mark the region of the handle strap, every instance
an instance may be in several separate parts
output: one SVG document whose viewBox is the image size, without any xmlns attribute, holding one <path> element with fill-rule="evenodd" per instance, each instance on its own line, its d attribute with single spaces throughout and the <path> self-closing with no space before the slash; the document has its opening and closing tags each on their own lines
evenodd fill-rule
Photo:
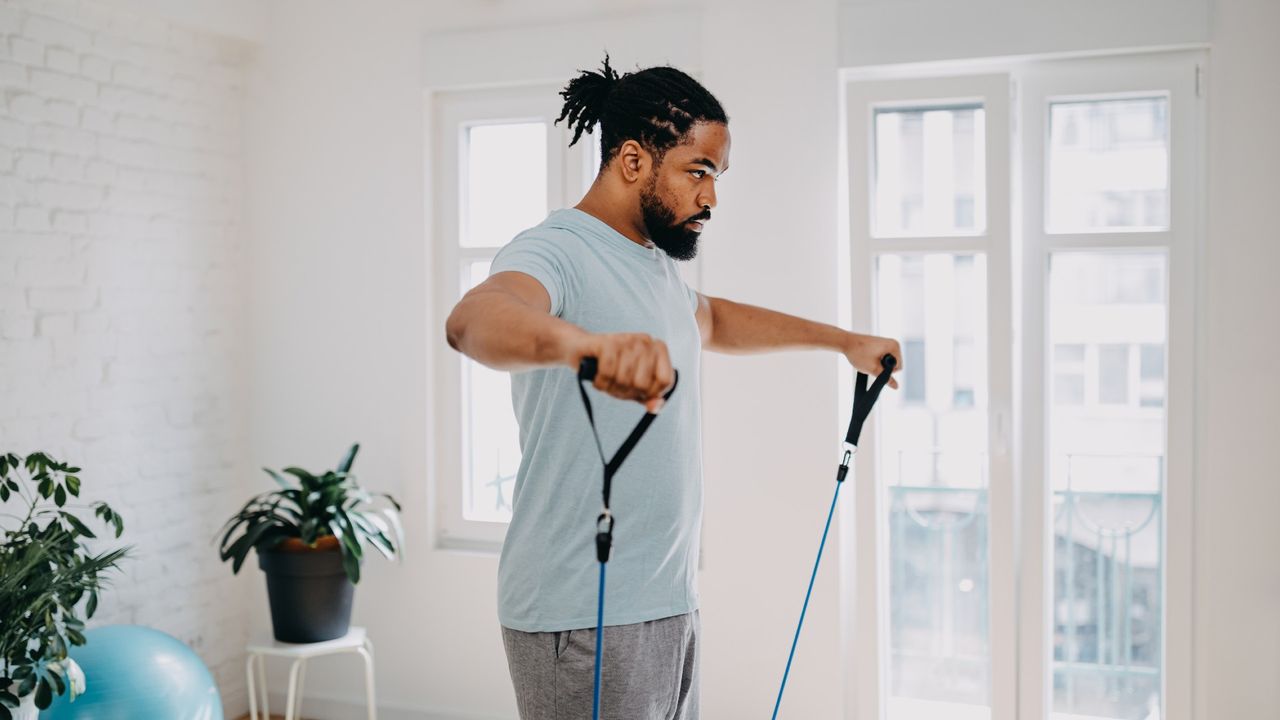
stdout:
<svg viewBox="0 0 1280 720">
<path fill-rule="evenodd" d="M 857 375 L 852 414 L 845 440 L 846 444 L 856 449 L 863 426 L 882 390 L 888 382 L 896 364 L 895 356 L 887 354 L 881 358 L 882 370 L 868 389 L 869 376 L 861 371 Z"/>
<path fill-rule="evenodd" d="M 611 544 L 613 520 L 609 505 L 613 477 L 658 415 L 647 411 L 610 460 L 606 459 L 594 419 L 593 409 L 586 388 L 588 383 L 594 380 L 598 369 L 597 358 L 586 357 L 581 360 L 578 373 L 578 385 L 580 393 L 603 466 L 603 503 L 604 509 L 597 521 L 597 553 L 601 563 L 607 561 Z M 664 402 L 669 400 L 675 392 L 680 374 L 675 370 L 675 381 L 663 396 Z"/>
</svg>

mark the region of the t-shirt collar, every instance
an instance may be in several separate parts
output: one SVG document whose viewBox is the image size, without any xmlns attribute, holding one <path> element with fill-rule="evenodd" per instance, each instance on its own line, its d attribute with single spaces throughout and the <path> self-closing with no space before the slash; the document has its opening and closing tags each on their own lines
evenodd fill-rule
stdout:
<svg viewBox="0 0 1280 720">
<path fill-rule="evenodd" d="M 645 247 L 624 236 L 611 226 L 593 215 L 574 207 L 569 207 L 555 211 L 559 219 L 574 227 L 581 228 L 588 231 L 594 236 L 625 253 L 646 261 L 655 262 L 659 260 L 663 251 L 655 247 Z"/>
</svg>

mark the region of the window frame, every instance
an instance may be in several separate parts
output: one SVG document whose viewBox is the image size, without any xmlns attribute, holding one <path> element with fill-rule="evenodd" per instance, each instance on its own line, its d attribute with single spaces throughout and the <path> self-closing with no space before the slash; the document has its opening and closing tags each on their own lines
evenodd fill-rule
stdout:
<svg viewBox="0 0 1280 720">
<path fill-rule="evenodd" d="M 463 160 L 468 128 L 475 125 L 523 122 L 545 122 L 547 126 L 547 211 L 566 206 L 579 198 L 596 174 L 593 166 L 595 135 L 584 135 L 574 147 L 568 147 L 572 134 L 565 123 L 553 124 L 560 111 L 559 85 L 536 84 L 520 86 L 440 91 L 428 94 L 427 135 L 429 139 L 427 199 L 433 215 L 429 259 L 433 263 L 431 297 L 434 308 L 430 337 L 437 338 L 428 388 L 430 468 L 429 492 L 434 548 L 498 554 L 509 523 L 466 520 L 463 514 L 464 443 L 463 357 L 444 342 L 443 327 L 449 313 L 461 295 L 464 263 L 494 258 L 500 247 L 461 247 L 460 240 L 466 182 Z"/>
<path fill-rule="evenodd" d="M 1199 89 L 1200 70 L 1207 58 L 1200 50 L 1053 61 L 1031 65 L 1019 72 L 1019 126 L 1029 129 L 1017 138 L 1025 186 L 1021 228 L 1020 323 L 1019 365 L 1025 388 L 1019 407 L 1021 569 L 1019 717 L 1048 718 L 1052 715 L 1053 694 L 1052 675 L 1053 528 L 1049 513 L 1053 492 L 1047 485 L 1050 399 L 1043 379 L 1049 375 L 1049 261 L 1054 253 L 1160 251 L 1166 254 L 1167 345 L 1166 350 L 1164 529 L 1164 573 L 1161 714 L 1170 720 L 1188 720 L 1192 715 L 1192 566 L 1193 556 L 1195 303 L 1198 238 L 1202 237 L 1204 104 Z M 1049 232 L 1046 223 L 1050 104 L 1055 101 L 1158 96 L 1169 98 L 1169 223 L 1167 229 L 1118 229 L 1114 231 Z"/>
<path fill-rule="evenodd" d="M 1010 287 L 1010 217 L 991 210 L 1010 206 L 1011 166 L 1009 155 L 1010 81 L 1006 72 L 956 77 L 853 81 L 844 85 L 849 176 L 848 194 L 852 321 L 855 328 L 874 329 L 876 257 L 882 254 L 972 253 L 986 255 L 988 394 L 987 492 L 990 523 L 988 539 L 988 599 L 991 708 L 1012 708 L 1015 699 L 1010 682 L 1016 664 L 1014 634 L 994 620 L 1011 616 L 1014 607 L 1012 466 L 1007 434 L 1012 410 Z M 985 228 L 981 233 L 934 236 L 875 235 L 870 206 L 875 179 L 872 158 L 876 111 L 895 108 L 951 107 L 977 104 L 984 108 L 986 201 Z M 845 712 L 847 718 L 884 718 L 887 713 L 889 652 L 887 517 L 887 489 L 876 474 L 877 432 L 874 421 L 865 428 L 854 463 L 855 478 L 874 478 L 872 482 L 856 481 L 852 529 L 841 523 L 841 533 L 851 537 L 854 551 L 842 571 L 854 578 L 850 586 L 860 588 L 856 601 L 842 604 L 842 622 L 851 629 L 845 677 L 850 693 Z"/>
<path fill-rule="evenodd" d="M 1197 263 L 1204 234 L 1204 178 L 1205 108 L 1199 82 L 1208 54 L 1198 49 L 1108 55 L 1086 58 L 1021 59 L 845 70 L 842 86 L 846 131 L 849 286 L 854 329 L 873 329 L 875 256 L 882 252 L 988 252 L 990 506 L 990 703 L 992 720 L 1047 719 L 1052 716 L 1052 658 L 1053 540 L 1048 486 L 1048 415 L 1053 409 L 1048 304 L 1049 257 L 1056 251 L 1164 251 L 1167 255 L 1167 338 L 1163 408 L 1141 407 L 1140 343 L 1130 345 L 1130 405 L 1166 414 L 1162 714 L 1171 720 L 1192 718 L 1193 507 L 1196 463 L 1194 443 Z M 1156 96 L 1169 97 L 1169 228 L 1050 234 L 1045 223 L 1050 100 Z M 1002 114 L 987 99 L 987 248 L 974 245 L 984 237 L 876 238 L 871 234 L 872 102 L 955 104 L 986 93 L 1007 103 Z M 845 588 L 858 590 L 841 607 L 847 662 L 845 717 L 851 720 L 881 720 L 887 714 L 889 691 L 885 490 L 878 481 L 855 483 L 855 508 L 842 515 L 842 546 L 851 550 L 842 570 Z M 875 478 L 876 422 L 868 423 L 855 464 L 856 477 Z M 1085 387 L 1084 408 L 1097 403 L 1096 388 Z M 1084 374 L 1097 351 L 1086 347 Z M 990 158 L 1003 146 L 1003 166 Z M 995 239 L 1003 228 L 1004 248 Z M 1006 388 L 998 378 L 1013 378 Z"/>
</svg>

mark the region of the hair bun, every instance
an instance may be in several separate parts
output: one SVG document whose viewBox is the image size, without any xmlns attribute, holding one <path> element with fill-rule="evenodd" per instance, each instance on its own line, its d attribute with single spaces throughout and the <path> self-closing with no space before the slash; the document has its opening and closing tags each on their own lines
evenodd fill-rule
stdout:
<svg viewBox="0 0 1280 720">
<path fill-rule="evenodd" d="M 606 53 L 602 71 L 581 71 L 559 94 L 566 100 L 561 115 L 556 119 L 555 124 L 566 119 L 575 132 L 569 146 L 577 142 L 583 131 L 592 132 L 595 125 L 602 119 L 607 100 L 622 77 L 609 65 L 609 57 Z"/>
</svg>

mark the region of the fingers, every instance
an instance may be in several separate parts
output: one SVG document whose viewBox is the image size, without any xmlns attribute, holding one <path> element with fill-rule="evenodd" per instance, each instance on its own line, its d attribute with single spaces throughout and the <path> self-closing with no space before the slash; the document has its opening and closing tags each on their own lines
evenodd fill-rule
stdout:
<svg viewBox="0 0 1280 720">
<path fill-rule="evenodd" d="M 650 412 L 656 412 L 662 405 L 662 394 L 674 383 L 674 373 L 666 344 L 646 334 L 610 334 L 599 336 L 600 340 L 594 351 L 597 357 L 598 369 L 593 385 L 598 390 L 621 399 L 642 402 Z"/>
</svg>

